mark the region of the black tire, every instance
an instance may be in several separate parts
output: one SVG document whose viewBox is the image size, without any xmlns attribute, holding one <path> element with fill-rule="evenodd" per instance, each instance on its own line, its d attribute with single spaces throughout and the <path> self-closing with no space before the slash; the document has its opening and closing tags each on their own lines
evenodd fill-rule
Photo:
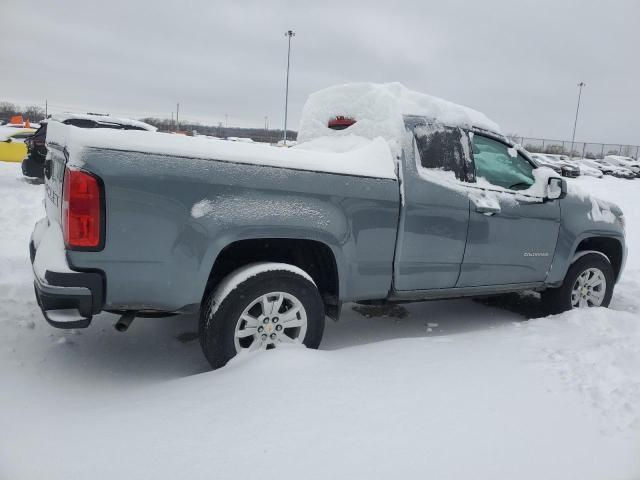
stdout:
<svg viewBox="0 0 640 480">
<path fill-rule="evenodd" d="M 245 309 L 256 299 L 265 294 L 272 292 L 282 292 L 292 295 L 302 303 L 307 316 L 307 329 L 303 343 L 308 348 L 318 348 L 321 341 L 324 329 L 325 314 L 322 299 L 316 286 L 304 276 L 288 270 L 270 270 L 258 274 L 238 284 L 222 301 L 216 310 L 214 304 L 216 291 L 212 291 L 207 296 L 200 313 L 199 332 L 199 337 L 203 352 L 213 369 L 222 367 L 237 354 L 234 342 L 234 334 L 237 323 Z"/>
<path fill-rule="evenodd" d="M 541 293 L 542 302 L 546 312 L 550 314 L 556 314 L 572 309 L 571 294 L 573 287 L 579 275 L 589 268 L 598 268 L 604 274 L 606 281 L 606 289 L 604 298 L 600 306 L 608 307 L 612 297 L 615 279 L 613 269 L 609 260 L 603 255 L 596 253 L 588 253 L 577 259 L 570 267 L 566 275 L 562 285 L 558 288 L 547 289 Z"/>
</svg>

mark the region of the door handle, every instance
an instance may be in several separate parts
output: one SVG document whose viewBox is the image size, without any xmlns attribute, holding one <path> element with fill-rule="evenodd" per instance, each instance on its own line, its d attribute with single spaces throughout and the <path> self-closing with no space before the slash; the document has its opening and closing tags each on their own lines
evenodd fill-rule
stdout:
<svg viewBox="0 0 640 480">
<path fill-rule="evenodd" d="M 491 216 L 501 211 L 501 209 L 499 206 L 485 205 L 476 205 L 476 211 L 483 214 L 487 216 Z"/>
</svg>

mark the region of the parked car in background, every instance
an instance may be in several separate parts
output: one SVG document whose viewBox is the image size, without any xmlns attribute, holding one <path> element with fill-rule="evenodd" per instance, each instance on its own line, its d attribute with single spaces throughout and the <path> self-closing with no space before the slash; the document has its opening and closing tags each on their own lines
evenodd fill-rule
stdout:
<svg viewBox="0 0 640 480">
<path fill-rule="evenodd" d="M 603 159 L 597 159 L 593 161 L 601 166 L 604 174 L 609 175 L 620 178 L 631 179 L 636 177 L 635 173 L 629 169 L 619 166 L 611 162 L 607 161 Z"/>
<path fill-rule="evenodd" d="M 11 162 L 20 162 L 24 160 L 27 155 L 27 148 L 25 141 L 33 135 L 36 130 L 31 128 L 18 128 L 6 126 L 0 126 L 0 161 Z"/>
<path fill-rule="evenodd" d="M 604 157 L 604 160 L 612 164 L 631 170 L 636 176 L 636 177 L 640 176 L 640 162 L 630 157 L 619 156 L 615 155 L 608 155 Z"/>
<path fill-rule="evenodd" d="M 563 171 L 563 175 L 569 177 L 574 178 L 580 176 L 581 172 L 579 167 L 570 157 L 566 155 L 554 154 L 544 154 L 553 161 L 558 162 L 567 170 Z"/>
<path fill-rule="evenodd" d="M 599 169 L 586 163 L 585 160 L 587 159 L 579 159 L 572 162 L 579 167 L 581 175 L 594 177 L 598 178 L 602 178 L 604 176 L 603 172 Z"/>
<path fill-rule="evenodd" d="M 592 168 L 597 169 L 604 175 L 610 175 L 614 171 L 614 167 L 606 163 L 601 163 L 596 159 L 588 159 L 584 158 L 586 159 L 581 160 L 582 164 Z"/>
<path fill-rule="evenodd" d="M 535 155 L 535 159 L 545 166 L 551 168 L 555 171 L 566 177 L 575 178 L 580 175 L 580 168 L 568 160 L 565 160 L 556 155 L 536 153 Z"/>
<path fill-rule="evenodd" d="M 561 165 L 556 162 L 549 159 L 543 154 L 537 153 L 532 153 L 531 155 L 532 161 L 533 159 L 538 166 L 543 166 L 549 168 L 553 170 L 558 174 L 562 175 L 562 169 Z"/>
<path fill-rule="evenodd" d="M 51 116 L 48 120 L 40 122 L 40 127 L 26 144 L 28 152 L 27 158 L 22 161 L 22 173 L 27 177 L 38 178 L 43 179 L 47 149 L 45 145 L 48 121 L 53 120 L 64 124 L 71 125 L 82 128 L 102 128 L 124 130 L 137 130 L 156 131 L 157 128 L 149 124 L 139 121 L 130 119 L 114 117 L 104 114 L 97 114 L 93 113 L 83 114 L 64 113 Z"/>
</svg>

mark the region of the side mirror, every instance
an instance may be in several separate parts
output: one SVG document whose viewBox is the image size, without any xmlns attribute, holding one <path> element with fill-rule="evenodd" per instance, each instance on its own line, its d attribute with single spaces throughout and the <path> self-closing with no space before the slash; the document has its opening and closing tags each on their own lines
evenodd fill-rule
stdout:
<svg viewBox="0 0 640 480">
<path fill-rule="evenodd" d="M 567 185 L 566 180 L 558 177 L 550 177 L 548 181 L 547 190 L 547 199 L 550 200 L 561 199 L 565 197 L 567 193 Z"/>
</svg>

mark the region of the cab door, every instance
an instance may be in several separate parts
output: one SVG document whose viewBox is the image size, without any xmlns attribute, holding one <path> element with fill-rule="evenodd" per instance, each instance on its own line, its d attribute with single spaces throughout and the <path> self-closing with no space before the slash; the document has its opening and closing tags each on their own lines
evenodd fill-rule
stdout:
<svg viewBox="0 0 640 480">
<path fill-rule="evenodd" d="M 560 222 L 560 207 L 559 200 L 548 201 L 527 191 L 534 183 L 533 171 L 535 167 L 529 160 L 498 138 L 474 133 L 471 140 L 473 165 L 476 179 L 469 186 L 470 216 L 466 248 L 457 287 L 465 287 L 544 282 L 550 267 L 558 237 Z"/>
<path fill-rule="evenodd" d="M 458 279 L 465 249 L 469 212 L 469 198 L 463 189 L 452 188 L 465 174 L 468 147 L 466 135 L 461 129 L 428 123 L 425 119 L 417 117 L 407 123 L 407 128 L 412 134 L 409 145 L 404 150 L 401 174 L 403 197 L 394 265 L 394 291 L 423 290 L 454 287 Z"/>
</svg>

